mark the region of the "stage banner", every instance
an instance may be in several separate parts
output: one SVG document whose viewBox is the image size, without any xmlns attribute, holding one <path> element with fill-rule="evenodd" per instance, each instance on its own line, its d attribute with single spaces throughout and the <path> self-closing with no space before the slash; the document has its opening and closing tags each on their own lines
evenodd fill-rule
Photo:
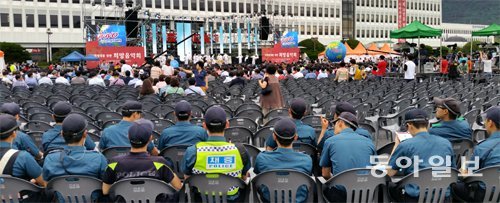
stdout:
<svg viewBox="0 0 500 203">
<path fill-rule="evenodd" d="M 212 55 L 214 54 L 213 49 L 213 28 L 214 27 L 210 26 L 210 54 Z"/>
<path fill-rule="evenodd" d="M 128 47 L 130 46 L 118 47 L 107 47 L 99 46 L 98 41 L 90 41 L 86 43 L 86 54 L 94 55 L 99 58 L 99 61 L 87 61 L 87 67 L 92 68 L 97 68 L 100 63 L 107 62 L 105 63 L 113 62 L 113 64 L 119 63 L 120 60 L 123 59 L 130 65 L 136 64 L 140 66 L 144 63 L 144 47 L 140 46 Z"/>
<path fill-rule="evenodd" d="M 250 19 L 247 24 L 247 48 L 249 51 L 251 48 L 251 26 Z"/>
<path fill-rule="evenodd" d="M 180 22 L 177 22 L 176 25 L 176 32 L 177 36 L 176 37 L 177 43 L 179 43 L 185 38 L 184 27 L 184 23 Z M 177 53 L 179 57 L 180 61 L 184 61 L 185 55 L 186 55 L 185 48 L 184 44 L 185 42 L 182 43 L 177 45 Z"/>
<path fill-rule="evenodd" d="M 201 51 L 201 55 L 205 55 L 205 38 L 204 27 L 200 27 L 200 41 L 201 39 L 200 43 L 201 43 L 200 47 Z"/>
<path fill-rule="evenodd" d="M 238 48 L 238 57 L 241 57 L 242 55 L 242 37 L 241 28 L 238 28 L 237 31 Z"/>
<path fill-rule="evenodd" d="M 100 46 L 126 46 L 126 30 L 124 25 L 102 25 L 98 33 L 97 37 L 99 45 Z"/>
<path fill-rule="evenodd" d="M 142 40 L 142 44 L 144 51 L 144 55 L 146 55 L 146 42 L 147 44 L 146 39 L 146 26 L 143 24 L 141 27 L 141 34 Z"/>
<path fill-rule="evenodd" d="M 166 51 L 167 49 L 167 32 L 166 25 L 162 25 L 162 51 Z"/>
<path fill-rule="evenodd" d="M 262 60 L 263 62 L 267 61 L 277 63 L 283 63 L 281 62 L 290 63 L 296 62 L 299 60 L 300 54 L 300 50 L 298 47 L 292 48 L 285 48 L 281 46 L 281 43 L 277 43 L 273 48 L 262 48 Z"/>
<path fill-rule="evenodd" d="M 293 48 L 298 47 L 298 32 L 296 31 L 290 31 L 281 37 L 280 41 L 283 48 Z"/>
<path fill-rule="evenodd" d="M 258 31 L 256 26 L 254 29 L 254 34 L 255 50 L 255 55 L 258 55 L 258 40 L 257 42 L 258 38 Z"/>
<path fill-rule="evenodd" d="M 220 52 L 218 53 L 223 54 L 224 44 L 223 46 L 224 42 L 224 36 L 223 25 L 220 26 L 219 27 L 219 38 Z M 223 24 L 223 22 L 221 23 Z"/>
<path fill-rule="evenodd" d="M 229 38 L 229 54 L 233 53 L 232 52 L 232 23 L 229 23 L 229 32 L 228 30 Z"/>
<path fill-rule="evenodd" d="M 157 55 L 157 25 L 156 23 L 152 23 L 152 41 L 153 45 L 152 50 L 153 48 L 153 54 Z"/>
<path fill-rule="evenodd" d="M 188 39 L 183 42 L 185 53 L 184 55 L 187 56 L 188 54 L 191 58 L 192 56 L 192 39 Z M 181 39 L 183 39 L 189 37 L 192 33 L 192 24 L 190 23 L 184 23 L 184 38 Z"/>
</svg>

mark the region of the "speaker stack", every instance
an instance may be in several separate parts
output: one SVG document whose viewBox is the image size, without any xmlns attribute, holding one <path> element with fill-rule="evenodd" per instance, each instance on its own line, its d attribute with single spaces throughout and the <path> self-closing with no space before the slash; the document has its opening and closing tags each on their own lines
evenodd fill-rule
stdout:
<svg viewBox="0 0 500 203">
<path fill-rule="evenodd" d="M 137 10 L 133 9 L 130 9 L 125 12 L 126 21 L 125 23 L 127 35 L 128 36 L 131 38 L 133 38 L 137 37 L 137 35 L 138 29 L 134 29 L 138 26 L 138 14 Z"/>
<path fill-rule="evenodd" d="M 268 40 L 268 36 L 270 32 L 269 21 L 270 20 L 266 17 L 262 17 L 260 20 L 260 25 L 261 29 L 260 34 L 260 40 Z"/>
</svg>

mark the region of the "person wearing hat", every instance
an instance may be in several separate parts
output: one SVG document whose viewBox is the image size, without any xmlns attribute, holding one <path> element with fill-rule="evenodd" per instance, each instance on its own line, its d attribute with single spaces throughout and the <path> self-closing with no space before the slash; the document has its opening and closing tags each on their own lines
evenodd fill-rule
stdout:
<svg viewBox="0 0 500 203">
<path fill-rule="evenodd" d="M 302 172 L 311 176 L 312 174 L 312 160 L 309 155 L 299 152 L 295 152 L 292 147 L 292 143 L 298 138 L 296 131 L 296 126 L 294 121 L 288 118 L 283 118 L 274 125 L 273 138 L 276 142 L 278 146 L 275 151 L 265 151 L 257 155 L 255 162 L 254 173 L 257 174 L 272 170 L 287 169 Z M 297 202 L 305 202 L 307 198 L 307 191 L 302 188 L 297 191 Z M 269 201 L 269 192 L 264 190 L 259 191 L 263 194 L 263 198 Z"/>
<path fill-rule="evenodd" d="M 398 136 L 395 137 L 395 144 L 389 160 L 387 172 L 388 176 L 394 176 L 400 170 L 402 170 L 404 176 L 415 172 L 414 169 L 417 168 L 420 170 L 430 167 L 451 167 L 455 168 L 455 162 L 453 161 L 454 153 L 451 142 L 443 138 L 429 133 L 428 130 L 429 122 L 427 113 L 421 109 L 412 109 L 407 112 L 404 117 L 405 125 L 412 137 L 401 142 Z M 394 185 L 389 185 L 389 192 L 393 199 L 398 202 L 412 200 L 418 201 L 419 191 L 415 186 L 416 185 L 402 185 L 398 186 Z M 418 166 L 414 166 L 413 162 L 409 163 L 409 166 L 403 168 L 400 159 L 407 158 L 413 160 L 418 156 L 419 161 Z M 431 166 L 432 161 L 430 157 L 440 157 L 444 160 L 452 160 L 450 161 L 444 161 L 439 165 L 435 164 Z"/>
<path fill-rule="evenodd" d="M 144 119 L 140 119 L 133 122 L 133 123 L 128 130 L 128 138 L 131 144 L 131 149 L 129 154 L 112 158 L 107 167 L 103 179 L 103 195 L 109 195 L 109 190 L 112 184 L 120 180 L 127 178 L 151 178 L 161 180 L 168 183 L 176 189 L 180 191 L 182 184 L 180 180 L 169 166 L 164 158 L 160 156 L 151 156 L 147 151 L 147 145 L 152 142 L 153 136 L 154 125 L 151 121 Z"/>
<path fill-rule="evenodd" d="M 43 156 L 43 154 L 38 148 L 30 136 L 18 130 L 17 130 L 15 139 L 14 140 L 12 144 L 13 149 L 22 150 L 24 150 L 31 154 L 36 160 L 40 160 Z M 13 116 L 16 118 L 17 122 L 19 122 L 20 116 L 20 108 L 18 104 L 14 103 L 5 103 L 0 106 L 0 112 L 3 114 L 8 114 Z"/>
<path fill-rule="evenodd" d="M 326 118 L 322 118 L 322 130 L 318 138 L 318 143 L 317 148 L 320 152 L 323 148 L 324 144 L 327 139 L 334 136 L 335 134 L 333 129 L 332 128 L 328 128 L 329 126 L 329 122 Z M 344 112 L 348 112 L 354 114 L 352 115 L 357 115 L 357 113 L 355 109 L 350 103 L 346 102 L 340 102 L 335 105 L 330 108 L 330 109 L 333 114 L 333 120 L 337 119 L 340 114 Z M 357 133 L 369 139 L 373 139 L 369 131 L 358 126 L 355 131 Z"/>
<path fill-rule="evenodd" d="M 314 128 L 308 125 L 304 124 L 301 120 L 306 113 L 307 105 L 304 99 L 300 98 L 296 98 L 291 102 L 289 110 L 289 116 L 294 120 L 296 127 L 298 136 L 297 141 L 300 142 L 310 144 L 316 147 L 316 136 Z M 278 145 L 271 135 L 266 139 L 266 149 L 269 151 L 276 149 Z"/>
<path fill-rule="evenodd" d="M 438 98 L 434 98 L 434 102 L 436 106 L 436 118 L 440 120 L 438 123 L 433 124 L 429 130 L 429 133 L 435 135 L 442 137 L 451 141 L 455 141 L 460 140 L 467 139 L 471 140 L 473 132 L 469 125 L 467 121 L 460 116 L 460 102 L 453 98 L 443 98 L 445 99 Z"/>
<path fill-rule="evenodd" d="M 201 141 L 206 141 L 208 137 L 206 130 L 199 126 L 195 125 L 190 122 L 191 116 L 191 104 L 184 99 L 176 104 L 175 109 L 175 115 L 177 119 L 176 124 L 163 130 L 161 134 L 158 147 L 160 151 L 164 149 L 169 146 L 176 145 L 192 145 L 197 143 Z"/>
<path fill-rule="evenodd" d="M 466 176 L 480 169 L 487 167 L 500 165 L 500 106 L 495 106 L 488 109 L 483 115 L 484 126 L 489 137 L 475 146 L 471 158 L 470 158 L 472 163 L 476 159 L 480 160 L 479 161 L 478 165 L 470 164 L 472 165 L 464 166 L 461 170 L 462 174 Z M 460 182 L 455 185 L 452 185 L 453 194 L 461 198 L 456 202 L 479 202 L 483 201 L 485 194 L 485 189 L 484 185 L 479 185 L 482 187 L 477 187 L 478 183 L 465 184 Z"/>
<path fill-rule="evenodd" d="M 101 179 L 107 166 L 106 158 L 100 153 L 96 151 L 86 149 L 84 146 L 85 141 L 87 137 L 87 122 L 84 117 L 78 114 L 71 114 L 66 117 L 62 123 L 62 130 L 61 134 L 67 144 L 61 149 L 51 151 L 45 158 L 43 168 L 43 174 L 44 180 L 49 181 L 56 177 L 67 175 L 82 175 L 89 176 Z"/>
<path fill-rule="evenodd" d="M 247 173 L 251 166 L 250 160 L 247 151 L 243 145 L 238 143 L 233 143 L 227 142 L 224 136 L 224 130 L 229 127 L 229 123 L 226 117 L 226 112 L 220 106 L 213 106 L 206 110 L 203 126 L 208 132 L 208 137 L 207 141 L 199 142 L 187 148 L 181 165 L 181 169 L 185 175 L 186 180 L 191 174 L 224 174 L 246 180 Z M 228 199 L 232 201 L 241 202 L 238 198 L 244 196 L 239 194 L 239 188 L 237 187 L 228 191 Z M 220 164 L 222 162 L 225 164 Z"/>
<path fill-rule="evenodd" d="M 142 103 L 135 101 L 127 101 L 122 108 L 122 113 L 123 119 L 118 123 L 109 127 L 105 128 L 102 133 L 98 148 L 102 151 L 112 147 L 130 147 L 130 141 L 128 138 L 128 131 L 133 122 L 137 120 L 142 118 Z M 151 141 L 148 145 L 148 152 L 155 156 L 159 154 L 157 149 Z"/>
<path fill-rule="evenodd" d="M 365 137 L 355 132 L 358 124 L 357 116 L 349 112 L 343 112 L 333 121 L 334 125 L 334 136 L 326 140 L 321 156 L 319 165 L 322 167 L 322 176 L 327 180 L 333 176 L 350 169 L 357 168 L 364 168 L 373 164 L 370 161 L 370 157 L 376 155 L 376 149 L 371 139 Z M 346 202 L 346 190 L 342 187 L 333 187 L 329 190 L 324 192 L 325 196 L 331 201 L 340 202 Z"/>
<path fill-rule="evenodd" d="M 11 115 L 7 114 L 2 114 L 0 117 L 0 167 L 2 170 L 0 174 L 5 175 L 9 175 L 30 181 L 30 180 L 34 179 L 38 185 L 45 186 L 46 184 L 42 177 L 42 168 L 38 164 L 34 158 L 28 152 L 20 150 L 15 149 L 13 143 L 17 134 L 18 125 L 15 117 Z"/>
<path fill-rule="evenodd" d="M 42 138 L 42 148 L 46 155 L 50 151 L 57 149 L 62 149 L 66 144 L 65 140 L 61 134 L 62 128 L 62 124 L 64 120 L 72 111 L 72 107 L 70 103 L 63 101 L 58 101 L 54 106 L 52 110 L 53 112 L 53 118 L 56 123 L 53 128 L 43 133 Z M 91 136 L 86 136 L 84 145 L 87 150 L 94 150 L 96 145 L 90 137 Z"/>
</svg>

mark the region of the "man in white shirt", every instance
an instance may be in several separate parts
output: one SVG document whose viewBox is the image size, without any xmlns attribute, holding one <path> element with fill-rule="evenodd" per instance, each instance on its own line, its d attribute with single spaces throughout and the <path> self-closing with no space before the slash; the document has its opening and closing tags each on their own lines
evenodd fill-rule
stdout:
<svg viewBox="0 0 500 203">
<path fill-rule="evenodd" d="M 55 83 L 56 84 L 62 84 L 70 86 L 70 82 L 64 77 L 59 74 L 61 73 L 58 73 L 54 76 L 56 76 Z"/>
<path fill-rule="evenodd" d="M 318 73 L 317 79 L 319 80 L 323 78 L 328 78 L 328 74 L 326 73 L 326 69 L 322 68 L 324 69 L 321 69 L 319 75 Z"/>
<path fill-rule="evenodd" d="M 173 75 L 174 73 L 174 69 L 171 65 L 170 67 L 170 59 L 166 59 L 166 61 L 164 65 L 162 65 L 162 70 L 164 75 L 169 76 Z"/>
<path fill-rule="evenodd" d="M 404 67 L 404 78 L 405 80 L 410 81 L 415 79 L 415 72 L 416 66 L 414 62 L 413 63 L 413 58 L 410 54 L 410 56 L 408 56 L 408 61 L 405 62 Z"/>
<path fill-rule="evenodd" d="M 299 67 L 295 67 L 293 71 L 293 74 L 292 74 L 294 78 L 294 79 L 303 78 L 304 76 L 302 72 L 300 72 L 300 68 Z"/>
<path fill-rule="evenodd" d="M 123 60 L 120 60 L 121 65 L 122 63 L 121 70 L 121 75 L 124 76 L 125 76 L 125 72 L 128 71 L 132 72 L 132 67 L 130 65 L 126 64 L 126 61 L 122 59 Z"/>
<path fill-rule="evenodd" d="M 486 77 L 490 78 L 492 75 L 492 64 L 491 56 L 488 55 L 482 52 L 480 52 L 480 56 L 481 60 L 483 63 L 483 73 Z"/>
<path fill-rule="evenodd" d="M 39 74 L 42 76 L 41 77 L 38 81 L 39 86 L 40 85 L 44 84 L 53 85 L 53 83 L 51 79 L 47 76 L 47 73 L 43 72 Z"/>
<path fill-rule="evenodd" d="M 103 79 L 99 76 L 98 75 L 96 72 L 91 72 L 89 76 L 92 78 L 88 80 L 88 84 L 89 86 L 92 85 L 96 85 L 100 86 L 105 87 L 105 84 Z"/>
<path fill-rule="evenodd" d="M 188 80 L 189 86 L 186 90 L 185 88 L 185 93 L 186 95 L 193 94 L 202 96 L 206 96 L 205 92 L 199 87 L 195 86 L 196 81 L 195 78 L 189 78 Z"/>
</svg>

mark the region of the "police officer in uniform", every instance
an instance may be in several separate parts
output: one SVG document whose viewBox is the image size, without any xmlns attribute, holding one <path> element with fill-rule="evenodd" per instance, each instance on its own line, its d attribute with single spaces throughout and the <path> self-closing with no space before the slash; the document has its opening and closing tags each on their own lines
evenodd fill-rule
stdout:
<svg viewBox="0 0 500 203">
<path fill-rule="evenodd" d="M 209 174 L 213 173 L 218 174 L 224 174 L 245 180 L 247 176 L 247 173 L 251 166 L 247 152 L 243 145 L 239 144 L 235 144 L 227 142 L 224 136 L 224 129 L 229 128 L 229 123 L 226 118 L 226 112 L 221 107 L 213 106 L 206 111 L 203 124 L 203 127 L 208 130 L 208 141 L 200 142 L 187 148 L 181 165 L 181 169 L 187 178 L 189 175 L 196 174 Z M 237 198 L 240 197 L 238 187 L 229 191 L 228 192 L 228 199 L 232 201 L 242 202 Z M 214 157 L 218 160 L 232 157 L 227 160 L 231 160 L 230 167 L 219 167 L 217 161 L 209 160 L 208 157 Z"/>
<path fill-rule="evenodd" d="M 431 163 L 430 158 L 434 156 L 438 156 L 445 160 L 441 165 L 433 167 L 456 167 L 453 158 L 454 154 L 451 143 L 447 140 L 441 137 L 428 133 L 428 127 L 429 123 L 427 113 L 420 109 L 412 109 L 405 114 L 404 118 L 408 131 L 413 137 L 405 140 L 401 142 L 396 135 L 394 148 L 390 157 L 388 165 L 387 174 L 390 176 L 394 176 L 401 169 L 405 176 L 414 172 L 414 164 L 413 160 L 407 168 L 401 168 L 402 164 L 397 159 L 401 157 L 406 157 L 412 160 L 418 155 L 419 161 L 417 168 L 420 170 L 431 167 Z M 419 191 L 414 185 L 408 185 L 397 187 L 394 185 L 389 185 L 389 192 L 393 199 L 398 202 L 407 201 L 418 201 Z"/>
<path fill-rule="evenodd" d="M 500 165 L 500 106 L 494 106 L 487 110 L 485 114 L 483 119 L 486 130 L 489 136 L 487 139 L 475 146 L 471 160 L 472 161 L 477 157 L 479 161 L 478 165 L 472 166 L 473 165 L 466 166 L 461 171 L 464 176 L 467 176 L 468 173 L 472 173 L 480 169 L 491 166 L 496 166 Z M 453 194 L 457 195 L 461 199 L 456 202 L 462 201 L 471 202 L 479 202 L 483 201 L 485 194 L 485 187 L 474 183 L 467 185 L 463 183 L 458 183 L 452 186 L 453 190 Z"/>
<path fill-rule="evenodd" d="M 318 139 L 318 145 L 317 147 L 320 152 L 323 148 L 324 144 L 327 139 L 333 136 L 334 136 L 334 131 L 332 128 L 328 128 L 329 124 L 328 120 L 324 118 L 322 118 L 322 130 Z M 337 119 L 340 114 L 344 112 L 348 112 L 354 115 L 358 115 L 355 109 L 350 103 L 346 102 L 340 102 L 335 105 L 331 107 L 331 111 L 333 112 L 334 120 Z M 355 131 L 357 133 L 369 139 L 372 139 L 371 135 L 367 130 L 362 128 L 358 126 Z"/>
<path fill-rule="evenodd" d="M 324 148 L 321 155 L 320 161 L 320 165 L 322 168 L 322 176 L 327 180 L 333 176 L 350 169 L 357 168 L 364 168 L 373 165 L 370 161 L 370 157 L 376 155 L 376 150 L 372 140 L 361 135 L 355 132 L 358 125 L 358 121 L 356 116 L 349 112 L 343 112 L 333 121 L 334 125 L 334 136 L 328 139 L 324 144 Z M 337 187 L 333 187 L 328 191 L 323 191 L 325 195 L 330 201 L 339 202 L 346 202 L 346 193 L 345 188 L 338 186 Z"/>
<path fill-rule="evenodd" d="M 101 179 L 107 166 L 106 158 L 100 152 L 87 150 L 83 145 L 87 137 L 87 121 L 80 114 L 71 114 L 65 118 L 62 124 L 62 136 L 66 143 L 63 149 L 51 151 L 45 158 L 43 169 L 43 177 L 47 182 L 56 177 L 67 175 L 82 175 L 89 176 Z"/>
<path fill-rule="evenodd" d="M 101 138 L 99 144 L 99 149 L 102 151 L 108 148 L 113 147 L 131 147 L 130 142 L 128 138 L 128 131 L 133 122 L 141 118 L 142 118 L 142 103 L 135 101 L 127 101 L 122 108 L 122 114 L 123 118 L 120 122 L 116 124 L 106 128 L 102 133 Z M 148 152 L 155 156 L 159 154 L 157 149 L 151 141 L 148 145 Z"/>
<path fill-rule="evenodd" d="M 35 180 L 31 182 L 37 183 L 38 185 L 45 186 L 46 184 L 42 177 L 42 169 L 35 160 L 28 152 L 15 149 L 13 143 L 17 135 L 18 124 L 17 123 L 16 118 L 11 115 L 5 114 L 1 114 L 0 119 L 0 174 L 5 175 L 9 175 L 23 179 L 28 180 Z"/>
<path fill-rule="evenodd" d="M 429 133 L 435 135 L 442 137 L 450 141 L 454 141 L 466 139 L 472 140 L 472 130 L 469 125 L 467 121 L 462 117 L 460 117 L 460 102 L 453 98 L 443 98 L 445 99 L 438 98 L 434 98 L 434 102 L 436 106 L 436 116 L 440 121 L 439 123 L 433 124 L 429 130 Z"/>
<path fill-rule="evenodd" d="M 13 148 L 19 150 L 24 150 L 31 154 L 36 160 L 40 160 L 43 156 L 43 154 L 38 148 L 30 136 L 18 130 L 16 133 L 16 135 L 15 139 L 13 143 Z M 0 112 L 14 116 L 19 123 L 20 115 L 20 108 L 18 104 L 14 103 L 4 103 L 0 108 Z"/>
<path fill-rule="evenodd" d="M 103 179 L 103 194 L 108 195 L 110 186 L 117 181 L 126 178 L 133 178 L 137 177 L 150 178 L 161 180 L 172 185 L 175 189 L 180 190 L 182 186 L 182 184 L 180 180 L 167 164 L 167 162 L 163 157 L 157 156 L 150 156 L 147 151 L 147 146 L 152 140 L 152 136 L 154 125 L 150 120 L 140 119 L 134 122 L 128 131 L 128 135 L 131 145 L 131 150 L 129 154 L 112 158 L 106 169 L 106 172 Z"/>
<path fill-rule="evenodd" d="M 170 127 L 165 129 L 161 134 L 158 149 L 162 150 L 169 146 L 174 145 L 192 145 L 197 143 L 201 141 L 206 141 L 208 137 L 206 130 L 199 126 L 190 123 L 191 115 L 191 104 L 184 99 L 176 104 L 175 109 L 175 115 L 177 118 L 176 124 Z"/>
<path fill-rule="evenodd" d="M 63 120 L 72 112 L 72 107 L 70 103 L 62 101 L 55 103 L 53 110 L 53 117 L 56 123 L 53 128 L 45 132 L 42 136 L 42 148 L 47 155 L 50 151 L 58 149 L 63 149 L 66 144 L 65 140 L 61 134 Z M 94 150 L 96 145 L 95 144 L 90 137 L 91 136 L 86 136 L 85 140 L 84 145 L 87 150 Z"/>
<path fill-rule="evenodd" d="M 284 118 L 278 121 L 274 127 L 273 138 L 276 142 L 278 146 L 275 151 L 265 151 L 257 155 L 255 162 L 254 173 L 257 174 L 272 170 L 287 169 L 299 171 L 312 176 L 312 160 L 310 156 L 306 154 L 294 151 L 292 147 L 292 142 L 297 140 L 296 127 L 295 122 L 288 118 Z M 304 202 L 307 198 L 307 190 L 300 188 L 297 192 L 297 202 Z M 263 198 L 269 201 L 269 192 L 260 190 L 263 194 Z"/>
<path fill-rule="evenodd" d="M 307 105 L 304 99 L 300 98 L 296 98 L 291 102 L 289 110 L 289 115 L 294 121 L 296 125 L 297 133 L 298 137 L 297 141 L 300 142 L 310 144 L 316 147 L 316 136 L 314 128 L 308 125 L 304 124 L 301 120 L 305 114 L 307 109 Z M 266 150 L 271 151 L 277 148 L 277 144 L 271 134 L 266 141 Z"/>
</svg>

